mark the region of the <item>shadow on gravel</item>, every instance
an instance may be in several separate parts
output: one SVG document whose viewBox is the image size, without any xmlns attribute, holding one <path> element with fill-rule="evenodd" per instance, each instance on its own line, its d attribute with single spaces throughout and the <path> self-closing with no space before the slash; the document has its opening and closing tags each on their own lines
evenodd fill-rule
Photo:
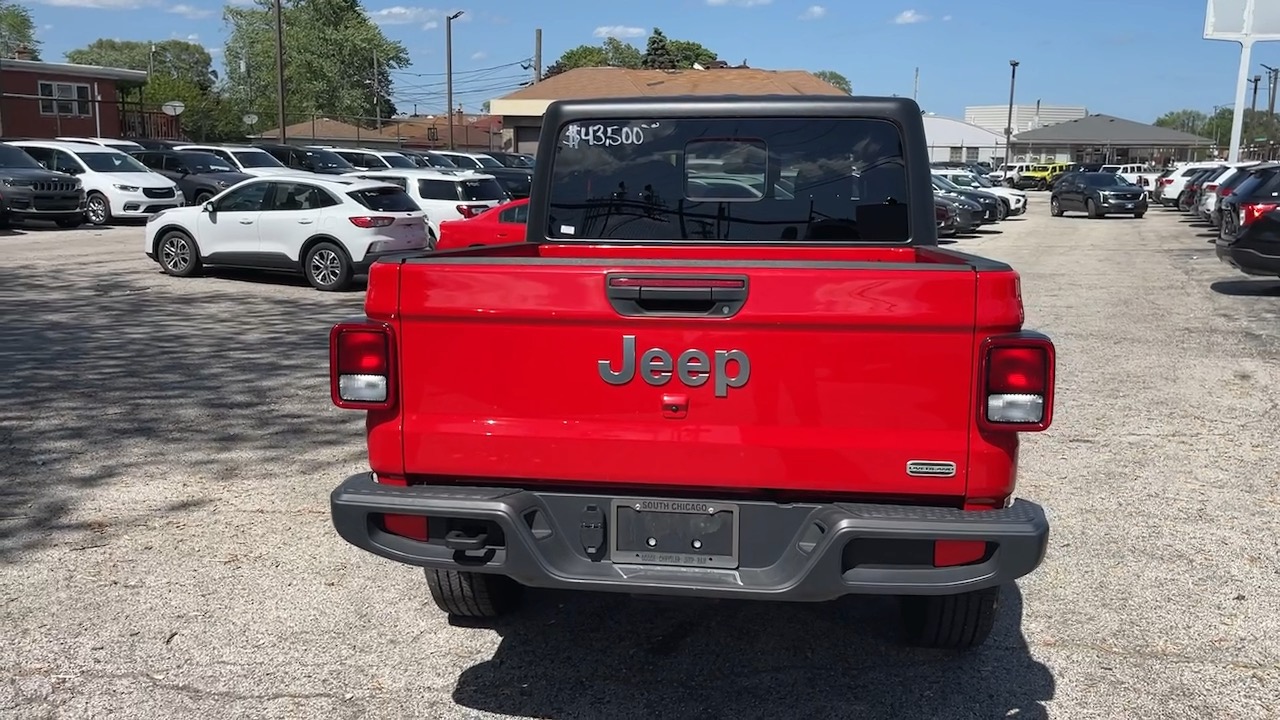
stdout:
<svg viewBox="0 0 1280 720">
<path fill-rule="evenodd" d="M 1212 282 L 1210 287 L 1213 291 L 1226 296 L 1257 297 L 1280 297 L 1280 282 L 1273 280 L 1227 280 Z"/>
<path fill-rule="evenodd" d="M 899 645 L 896 603 L 884 598 L 850 598 L 823 605 L 744 602 L 657 601 L 602 594 L 528 593 L 528 608 L 496 626 L 503 639 L 493 658 L 463 671 L 452 694 L 456 703 L 481 712 L 543 718 L 641 718 L 666 717 L 763 718 L 1046 718 L 1043 702 L 1055 697 L 1055 680 L 1048 667 L 1032 658 L 1021 630 L 1022 596 L 1014 585 L 1001 596 L 1004 606 L 988 644 L 968 654 L 918 650 Z"/>
<path fill-rule="evenodd" d="M 260 482 L 296 482 L 298 477 L 277 477 L 262 458 L 286 457 L 293 472 L 331 471 L 333 456 L 312 459 L 315 450 L 360 437 L 361 419 L 328 406 L 327 333 L 330 323 L 359 311 L 363 294 L 287 290 L 270 296 L 205 278 L 139 284 L 140 275 L 109 276 L 90 266 L 67 272 L 21 267 L 0 267 L 0 304 L 9 309 L 0 320 L 0 373 L 0 468 L 0 564 L 33 547 L 83 541 L 84 530 L 103 532 L 100 522 L 120 531 L 164 514 L 183 511 Z M 73 522 L 67 517 L 78 503 L 93 500 L 92 491 L 125 481 L 150 482 L 172 490 L 153 506 L 133 508 L 127 515 Z M 193 484 L 173 477 L 175 467 Z"/>
</svg>

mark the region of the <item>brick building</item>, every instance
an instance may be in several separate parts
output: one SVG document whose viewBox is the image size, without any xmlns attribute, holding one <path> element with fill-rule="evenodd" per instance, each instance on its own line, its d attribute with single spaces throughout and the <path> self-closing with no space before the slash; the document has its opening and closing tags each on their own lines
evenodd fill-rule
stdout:
<svg viewBox="0 0 1280 720">
<path fill-rule="evenodd" d="M 0 58 L 0 137 L 54 138 L 59 136 L 92 137 L 146 137 L 165 138 L 178 137 L 178 119 L 156 112 L 144 112 L 139 100 L 124 100 L 128 96 L 139 97 L 138 90 L 147 79 L 147 72 L 125 69 L 30 60 L 19 51 L 19 58 Z"/>
</svg>

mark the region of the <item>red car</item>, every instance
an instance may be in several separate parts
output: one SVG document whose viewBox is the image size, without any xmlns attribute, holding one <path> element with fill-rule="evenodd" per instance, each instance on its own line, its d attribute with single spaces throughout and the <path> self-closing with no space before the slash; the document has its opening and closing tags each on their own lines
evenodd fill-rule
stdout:
<svg viewBox="0 0 1280 720">
<path fill-rule="evenodd" d="M 435 248 L 439 250 L 488 245 L 497 245 L 524 242 L 526 235 L 526 226 L 528 211 L 528 199 L 524 198 L 506 203 L 490 209 L 471 218 L 459 220 L 448 220 L 440 222 L 440 235 Z"/>
</svg>

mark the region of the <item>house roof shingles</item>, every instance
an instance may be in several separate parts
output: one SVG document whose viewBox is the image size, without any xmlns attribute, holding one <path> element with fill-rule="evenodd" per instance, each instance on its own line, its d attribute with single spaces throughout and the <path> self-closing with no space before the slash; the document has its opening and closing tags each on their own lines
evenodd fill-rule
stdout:
<svg viewBox="0 0 1280 720">
<path fill-rule="evenodd" d="M 432 119 L 416 118 L 383 120 L 383 128 L 358 128 L 354 125 L 325 117 L 317 117 L 314 122 L 308 121 L 293 124 L 286 127 L 286 137 L 292 139 L 335 142 L 354 142 L 369 141 L 374 142 L 403 141 L 409 144 L 444 147 L 448 132 L 448 120 L 443 118 Z M 490 146 L 493 133 L 487 129 L 460 121 L 454 124 L 454 144 L 468 146 Z M 262 132 L 257 136 L 263 139 L 274 139 L 279 137 L 279 131 L 273 128 Z M 437 135 L 435 140 L 429 140 L 429 129 L 435 127 Z"/>
<path fill-rule="evenodd" d="M 500 100 L 548 100 L 614 98 L 643 96 L 722 95 L 844 95 L 843 91 L 805 71 L 773 71 L 750 68 L 730 68 L 703 70 L 642 70 L 608 67 L 572 69 L 506 95 Z"/>
<path fill-rule="evenodd" d="M 1177 130 L 1137 122 L 1103 114 L 1095 114 L 1081 118 L 1019 133 L 1012 138 L 1015 143 L 1032 144 L 1084 144 L 1141 147 L 1183 147 L 1213 144 L 1209 139 Z"/>
</svg>

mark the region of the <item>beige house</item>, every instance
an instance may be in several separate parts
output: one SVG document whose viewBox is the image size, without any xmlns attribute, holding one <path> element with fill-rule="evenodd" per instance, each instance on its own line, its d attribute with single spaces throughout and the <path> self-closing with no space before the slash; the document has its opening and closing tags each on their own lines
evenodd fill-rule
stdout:
<svg viewBox="0 0 1280 720">
<path fill-rule="evenodd" d="M 727 67 L 699 70 L 638 70 L 608 67 L 574 69 L 541 81 L 490 102 L 490 114 L 501 119 L 501 149 L 516 152 L 535 152 L 544 114 L 551 101 L 570 99 L 624 98 L 665 96 L 776 95 L 844 95 L 843 91 L 805 71 L 774 71 L 740 67 Z"/>
</svg>

